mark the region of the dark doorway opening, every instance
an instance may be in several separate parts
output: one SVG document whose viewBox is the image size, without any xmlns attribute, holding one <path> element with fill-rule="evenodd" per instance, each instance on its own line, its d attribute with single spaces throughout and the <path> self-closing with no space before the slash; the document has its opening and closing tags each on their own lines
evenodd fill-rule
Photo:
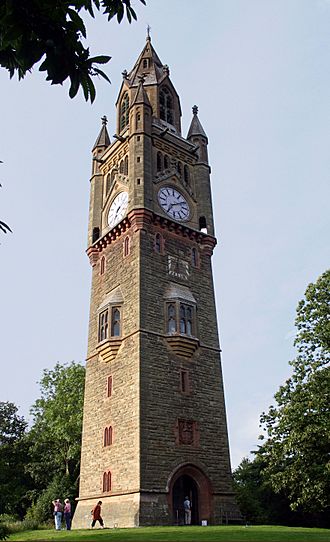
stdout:
<svg viewBox="0 0 330 542">
<path fill-rule="evenodd" d="M 173 488 L 173 515 L 174 523 L 178 525 L 184 525 L 184 500 L 187 495 L 191 503 L 191 524 L 198 525 L 199 523 L 198 491 L 197 485 L 193 478 L 187 475 L 181 475 L 175 482 Z"/>
</svg>

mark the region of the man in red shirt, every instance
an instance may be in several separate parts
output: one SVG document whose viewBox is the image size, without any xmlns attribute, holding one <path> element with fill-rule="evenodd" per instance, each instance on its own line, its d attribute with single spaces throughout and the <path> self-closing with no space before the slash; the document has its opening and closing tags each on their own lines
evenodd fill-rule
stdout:
<svg viewBox="0 0 330 542">
<path fill-rule="evenodd" d="M 99 521 L 101 528 L 104 528 L 104 524 L 103 520 L 101 516 L 101 509 L 102 501 L 98 501 L 98 502 L 95 506 L 91 512 L 92 514 L 92 522 L 91 527 L 93 528 L 95 525 L 96 521 Z"/>
</svg>

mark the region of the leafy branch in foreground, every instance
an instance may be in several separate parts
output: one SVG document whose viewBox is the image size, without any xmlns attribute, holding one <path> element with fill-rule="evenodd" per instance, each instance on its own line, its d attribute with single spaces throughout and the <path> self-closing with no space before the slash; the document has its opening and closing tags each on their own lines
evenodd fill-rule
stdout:
<svg viewBox="0 0 330 542">
<path fill-rule="evenodd" d="M 295 343 L 297 350 L 297 356 L 290 364 L 293 368 L 293 374 L 278 391 L 275 395 L 276 405 L 270 407 L 268 413 L 262 413 L 261 420 L 268 438 L 257 453 L 265 464 L 264 473 L 269 479 L 273 488 L 277 492 L 283 491 L 288 496 L 292 510 L 323 511 L 329 509 L 330 483 L 330 365 L 330 270 L 327 270 L 315 283 L 308 286 L 303 300 L 298 303 L 296 322 L 297 332 Z"/>
<path fill-rule="evenodd" d="M 0 3 L 0 66 L 7 69 L 11 78 L 17 73 L 20 81 L 38 62 L 42 61 L 39 70 L 46 72 L 46 80 L 54 84 L 62 84 L 68 77 L 70 81 L 69 97 L 73 98 L 81 86 L 86 100 L 94 101 L 96 92 L 92 77 L 99 76 L 110 82 L 108 76 L 96 65 L 108 63 L 110 56 L 102 55 L 91 57 L 89 48 L 84 46 L 82 40 L 87 38 L 87 31 L 81 13 L 83 12 L 94 19 L 94 10 L 102 11 L 109 21 L 116 16 L 118 23 L 123 20 L 125 13 L 129 23 L 138 18 L 129 0 L 15 0 Z M 145 0 L 138 0 L 144 4 Z"/>
</svg>

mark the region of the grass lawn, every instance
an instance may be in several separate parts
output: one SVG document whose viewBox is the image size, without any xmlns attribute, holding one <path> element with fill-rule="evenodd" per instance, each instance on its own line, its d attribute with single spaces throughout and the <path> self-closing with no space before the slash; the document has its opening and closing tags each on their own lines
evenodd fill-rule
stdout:
<svg viewBox="0 0 330 542">
<path fill-rule="evenodd" d="M 247 542 L 251 541 L 262 542 L 330 542 L 330 530 L 324 529 L 302 528 L 294 528 L 278 526 L 210 526 L 204 527 L 193 526 L 189 527 L 154 527 L 127 529 L 112 529 L 78 530 L 57 532 L 52 530 L 28 531 L 11 535 L 9 541 L 23 541 L 27 540 L 40 541 L 64 540 L 78 542 L 98 541 L 131 542 L 191 542 L 195 541 L 204 542 L 214 541 L 225 542 Z"/>
</svg>

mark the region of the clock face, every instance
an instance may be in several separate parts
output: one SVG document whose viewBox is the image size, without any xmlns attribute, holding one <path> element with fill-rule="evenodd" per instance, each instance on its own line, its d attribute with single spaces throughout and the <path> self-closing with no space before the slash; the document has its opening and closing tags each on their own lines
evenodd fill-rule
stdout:
<svg viewBox="0 0 330 542">
<path fill-rule="evenodd" d="M 128 204 L 128 193 L 124 191 L 118 194 L 113 201 L 110 207 L 108 217 L 108 223 L 110 227 L 113 227 L 122 220 L 123 217 L 125 216 Z"/>
<path fill-rule="evenodd" d="M 161 207 L 170 217 L 178 221 L 185 221 L 189 219 L 190 211 L 188 203 L 181 193 L 172 187 L 165 186 L 160 189 L 158 193 L 158 200 Z"/>
</svg>

